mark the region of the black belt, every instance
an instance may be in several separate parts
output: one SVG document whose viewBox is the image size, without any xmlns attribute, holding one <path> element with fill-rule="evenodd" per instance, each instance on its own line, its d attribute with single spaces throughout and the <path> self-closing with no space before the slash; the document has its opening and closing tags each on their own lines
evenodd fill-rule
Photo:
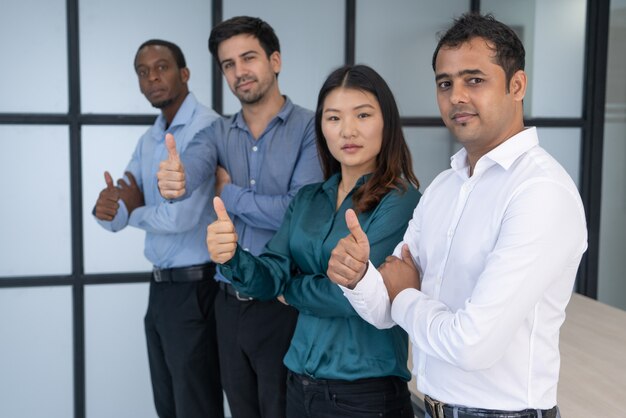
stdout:
<svg viewBox="0 0 626 418">
<path fill-rule="evenodd" d="M 538 417 L 547 418 L 556 418 L 557 414 L 557 407 L 545 410 L 531 409 L 527 409 L 519 411 L 507 411 L 462 407 L 443 403 L 432 398 L 426 395 L 424 401 L 426 412 L 433 418 L 451 418 L 455 417 L 453 409 L 457 408 L 457 413 L 456 417 L 461 418 L 486 417 L 484 418 L 492 417 L 505 416 L 508 418 L 534 418 Z"/>
<path fill-rule="evenodd" d="M 206 279 L 213 279 L 215 272 L 215 267 L 214 263 L 206 263 L 208 264 L 198 265 L 186 267 L 162 269 L 154 268 L 152 272 L 152 277 L 154 281 L 158 283 L 165 282 L 189 282 L 198 281 Z"/>
<path fill-rule="evenodd" d="M 256 300 L 255 299 L 249 296 L 243 294 L 237 291 L 230 283 L 225 283 L 227 282 L 220 281 L 219 283 L 220 287 L 226 294 L 235 298 L 240 301 L 244 302 L 248 302 Z"/>
</svg>

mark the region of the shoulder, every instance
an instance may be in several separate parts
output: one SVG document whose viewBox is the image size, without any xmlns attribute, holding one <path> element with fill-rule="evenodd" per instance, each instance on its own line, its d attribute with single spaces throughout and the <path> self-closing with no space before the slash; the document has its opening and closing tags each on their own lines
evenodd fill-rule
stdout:
<svg viewBox="0 0 626 418">
<path fill-rule="evenodd" d="M 192 118 L 192 123 L 203 128 L 211 125 L 219 118 L 219 114 L 218 114 L 213 110 L 202 104 L 198 102 L 194 110 Z"/>
<path fill-rule="evenodd" d="M 296 194 L 293 200 L 304 201 L 309 201 L 315 197 L 318 193 L 323 193 L 324 182 L 314 183 L 305 185 L 300 188 Z"/>
<path fill-rule="evenodd" d="M 420 191 L 416 187 L 409 183 L 408 187 L 404 188 L 392 189 L 381 201 L 381 203 L 394 204 L 401 204 L 411 206 L 415 206 L 419 201 L 422 195 Z"/>
<path fill-rule="evenodd" d="M 303 129 L 313 129 L 314 125 L 314 118 L 315 114 L 312 110 L 306 109 L 298 105 L 292 103 L 292 107 L 285 120 L 288 125 L 299 126 Z"/>
</svg>

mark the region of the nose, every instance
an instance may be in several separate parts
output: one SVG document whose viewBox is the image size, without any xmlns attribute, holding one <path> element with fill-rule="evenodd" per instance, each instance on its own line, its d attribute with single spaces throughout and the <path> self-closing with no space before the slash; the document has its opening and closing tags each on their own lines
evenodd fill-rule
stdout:
<svg viewBox="0 0 626 418">
<path fill-rule="evenodd" d="M 356 126 L 352 118 L 348 117 L 343 119 L 342 120 L 340 135 L 344 138 L 351 138 L 356 136 L 357 135 L 357 131 Z"/>
<path fill-rule="evenodd" d="M 149 81 L 155 81 L 159 80 L 159 71 L 152 69 L 153 70 L 148 70 L 148 74 L 147 77 Z"/>
<path fill-rule="evenodd" d="M 453 104 L 468 103 L 468 99 L 467 88 L 460 83 L 455 83 L 451 88 L 452 90 L 450 95 L 450 99 Z"/>
<path fill-rule="evenodd" d="M 247 74 L 247 70 L 244 65 L 243 62 L 238 62 L 233 64 L 234 69 L 234 73 L 237 78 L 241 78 Z"/>
</svg>

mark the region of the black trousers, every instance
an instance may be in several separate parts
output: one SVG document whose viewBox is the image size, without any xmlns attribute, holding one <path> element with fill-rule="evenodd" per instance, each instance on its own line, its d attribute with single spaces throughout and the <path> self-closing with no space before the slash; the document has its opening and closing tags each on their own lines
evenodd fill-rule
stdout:
<svg viewBox="0 0 626 418">
<path fill-rule="evenodd" d="M 212 277 L 208 277 L 203 280 L 191 282 L 151 282 L 148 308 L 145 318 L 145 327 L 154 399 L 157 413 L 160 418 L 223 418 L 223 393 L 221 385 L 216 335 L 214 301 L 219 287 Z"/>
<path fill-rule="evenodd" d="M 222 384 L 227 397 L 233 418 L 285 418 L 286 396 L 286 368 L 283 364 L 283 358 L 290 344 L 297 319 L 297 311 L 293 308 L 276 301 L 241 301 L 221 289 L 215 302 L 220 365 L 222 376 Z"/>
<path fill-rule="evenodd" d="M 413 418 L 414 414 L 407 383 L 399 378 L 394 376 L 358 380 L 354 381 L 330 380 L 315 380 L 289 372 L 287 386 L 287 418 L 371 418 L 376 417 Z"/>
</svg>

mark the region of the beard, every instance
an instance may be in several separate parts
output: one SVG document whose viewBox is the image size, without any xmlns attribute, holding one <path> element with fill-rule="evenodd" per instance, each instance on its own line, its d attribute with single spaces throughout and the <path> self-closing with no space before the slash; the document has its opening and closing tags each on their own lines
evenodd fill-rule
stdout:
<svg viewBox="0 0 626 418">
<path fill-rule="evenodd" d="M 263 99 L 266 94 L 270 89 L 272 83 L 267 83 L 261 82 L 255 77 L 243 77 L 239 79 L 238 78 L 235 89 L 233 92 L 242 104 L 252 105 L 257 103 Z M 257 89 L 250 90 L 245 92 L 238 91 L 236 88 L 239 84 L 241 84 L 252 80 L 257 82 Z"/>
<path fill-rule="evenodd" d="M 162 109 L 172 104 L 174 100 L 173 98 L 169 98 L 160 102 L 151 103 L 151 104 L 154 108 L 161 109 Z"/>
</svg>

